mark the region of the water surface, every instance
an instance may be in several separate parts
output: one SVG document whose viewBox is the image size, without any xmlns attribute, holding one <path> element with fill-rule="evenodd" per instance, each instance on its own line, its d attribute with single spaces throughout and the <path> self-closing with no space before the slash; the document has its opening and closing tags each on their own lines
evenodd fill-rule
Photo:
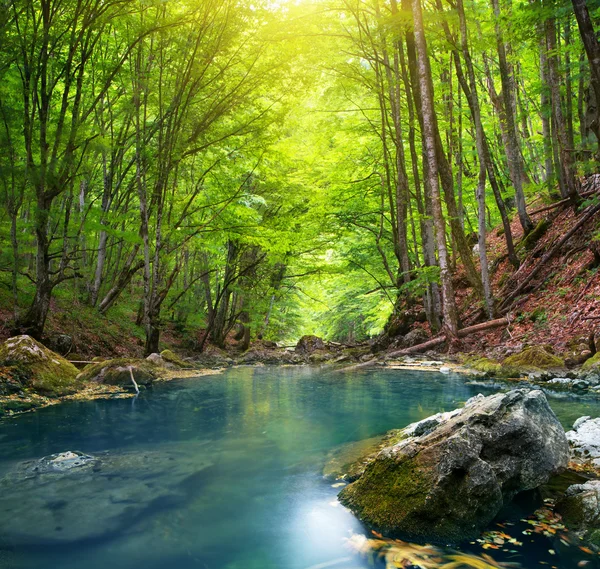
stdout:
<svg viewBox="0 0 600 569">
<path fill-rule="evenodd" d="M 134 569 L 301 569 L 335 567 L 343 569 L 365 569 L 373 565 L 349 551 L 345 541 L 353 534 L 366 532 L 351 514 L 336 503 L 337 489 L 320 475 L 328 452 L 343 443 L 364 439 L 461 405 L 472 395 L 492 393 L 494 386 L 469 385 L 461 377 L 430 372 L 375 370 L 337 374 L 313 368 L 240 367 L 219 375 L 160 384 L 133 400 L 74 402 L 55 406 L 0 422 L 0 477 L 18 462 L 68 450 L 102 453 L 128 463 L 129 477 L 115 473 L 104 471 L 105 485 L 98 492 L 97 512 L 93 485 L 88 487 L 89 496 L 72 488 L 55 490 L 50 500 L 44 489 L 28 490 L 23 503 L 38 491 L 40 500 L 48 500 L 38 509 L 45 517 L 29 512 L 27 535 L 0 536 L 0 566 L 4 569 Z M 562 399 L 550 401 L 567 427 L 580 414 L 600 415 L 600 404 L 592 400 L 575 402 Z M 538 544 L 513 557 L 524 567 L 538 567 L 547 544 Z M 132 475 L 140 459 L 159 461 L 139 468 L 139 488 L 132 488 Z M 560 550 L 552 561 L 556 567 L 576 567 Z M 7 510 L 0 495 L 0 515 L 5 519 L 19 509 Z M 63 520 L 61 526 L 46 528 L 51 515 Z M 65 525 L 62 513 L 71 511 Z M 118 510 L 117 520 L 107 514 Z"/>
</svg>

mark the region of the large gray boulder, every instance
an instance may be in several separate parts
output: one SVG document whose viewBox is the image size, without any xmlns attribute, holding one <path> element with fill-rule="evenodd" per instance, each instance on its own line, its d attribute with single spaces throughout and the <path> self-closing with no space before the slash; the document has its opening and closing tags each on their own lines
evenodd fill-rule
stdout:
<svg viewBox="0 0 600 569">
<path fill-rule="evenodd" d="M 492 520 L 504 505 L 519 492 L 536 488 L 547 481 L 551 475 L 565 468 L 569 459 L 569 447 L 564 431 L 541 391 L 514 390 L 509 393 L 474 397 L 461 409 L 437 415 L 411 425 L 397 434 L 366 466 L 361 477 L 341 491 L 340 500 L 366 523 L 388 534 L 446 542 L 457 542 L 478 535 Z"/>
</svg>

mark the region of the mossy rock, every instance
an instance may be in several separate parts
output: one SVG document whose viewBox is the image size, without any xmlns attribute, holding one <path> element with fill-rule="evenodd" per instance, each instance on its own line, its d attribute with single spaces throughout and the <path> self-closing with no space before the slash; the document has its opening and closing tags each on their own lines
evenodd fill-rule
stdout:
<svg viewBox="0 0 600 569">
<path fill-rule="evenodd" d="M 596 551 L 600 551 L 600 529 L 597 529 L 590 531 L 585 535 L 584 540 L 588 543 L 592 545 L 596 550 Z"/>
<path fill-rule="evenodd" d="M 531 372 L 541 370 L 564 368 L 565 364 L 563 359 L 551 353 L 542 346 L 531 346 L 526 348 L 519 353 L 513 355 L 506 358 L 503 363 L 503 367 L 510 368 L 524 372 Z"/>
<path fill-rule="evenodd" d="M 161 351 L 160 355 L 164 361 L 175 365 L 181 368 L 191 368 L 192 366 L 187 362 L 186 362 L 169 349 Z"/>
<path fill-rule="evenodd" d="M 132 385 L 131 380 L 130 367 L 135 380 L 138 385 L 149 385 L 160 376 L 160 368 L 151 362 L 145 360 L 125 358 L 117 358 L 109 360 L 90 364 L 85 367 L 79 375 L 79 379 L 84 382 L 88 382 L 128 387 Z"/>
<path fill-rule="evenodd" d="M 423 522 L 420 512 L 434 483 L 433 469 L 420 465 L 419 457 L 411 458 L 404 458 L 399 462 L 395 457 L 389 456 L 373 462 L 367 467 L 369 477 L 362 477 L 342 490 L 339 497 L 341 503 L 357 513 L 361 519 L 367 520 L 369 524 L 389 534 L 395 534 L 399 525 L 403 528 L 403 534 L 409 536 L 418 536 L 427 535 L 429 528 Z M 390 471 L 395 474 L 390 477 Z M 438 519 L 444 519 L 441 514 Z"/>
<path fill-rule="evenodd" d="M 464 361 L 464 365 L 476 371 L 491 375 L 496 375 L 501 371 L 502 367 L 500 363 L 485 357 L 472 357 L 468 358 Z"/>
<path fill-rule="evenodd" d="M 48 349 L 26 334 L 10 338 L 0 345 L 0 365 L 11 368 L 14 374 L 18 375 L 19 379 L 24 386 L 38 393 L 49 396 L 60 396 L 75 393 L 81 386 L 81 382 L 77 378 L 79 372 L 76 367 L 64 358 Z"/>
<path fill-rule="evenodd" d="M 385 434 L 364 440 L 347 443 L 340 446 L 334 449 L 328 454 L 327 461 L 323 470 L 323 476 L 329 479 L 342 479 L 351 482 L 359 478 L 363 474 L 365 469 L 376 457 L 379 452 L 385 447 L 396 443 L 405 438 L 402 430 L 392 430 Z"/>
<path fill-rule="evenodd" d="M 596 354 L 584 362 L 582 366 L 582 370 L 587 371 L 593 370 L 599 368 L 600 368 L 600 352 L 597 352 Z"/>
</svg>

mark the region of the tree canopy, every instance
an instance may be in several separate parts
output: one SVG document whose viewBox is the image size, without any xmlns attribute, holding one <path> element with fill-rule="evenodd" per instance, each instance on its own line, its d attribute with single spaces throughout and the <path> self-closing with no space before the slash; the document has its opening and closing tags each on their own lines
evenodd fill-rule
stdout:
<svg viewBox="0 0 600 569">
<path fill-rule="evenodd" d="M 311 331 L 342 342 L 362 341 L 403 320 L 423 318 L 432 332 L 442 330 L 455 337 L 460 326 L 455 289 L 458 277 L 463 279 L 480 320 L 495 318 L 500 308 L 490 277 L 488 231 L 500 225 L 509 263 L 518 270 L 527 236 L 535 233 L 531 211 L 560 200 L 577 209 L 590 205 L 580 186 L 582 177 L 597 170 L 600 129 L 600 51 L 597 34 L 600 5 L 594 0 L 260 0 L 249 3 L 236 0 L 5 0 L 0 8 L 0 297 L 12 312 L 11 329 L 40 338 L 59 298 L 84 304 L 104 315 L 120 304 L 130 306 L 144 332 L 146 353 L 158 351 L 161 331 L 169 324 L 194 335 L 194 348 L 202 350 L 209 341 L 221 347 L 232 334 L 244 349 L 254 337 L 287 342 Z"/>
</svg>

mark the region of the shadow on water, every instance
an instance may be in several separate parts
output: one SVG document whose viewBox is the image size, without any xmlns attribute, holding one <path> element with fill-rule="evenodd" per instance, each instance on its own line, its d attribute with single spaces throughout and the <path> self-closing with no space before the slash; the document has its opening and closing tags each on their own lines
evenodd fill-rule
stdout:
<svg viewBox="0 0 600 569">
<path fill-rule="evenodd" d="M 429 372 L 374 370 L 330 375 L 314 368 L 246 368 L 231 369 L 225 374 L 162 384 L 132 400 L 73 402 L 0 422 L 0 521 L 1 569 L 149 568 L 206 569 L 365 569 L 383 561 L 379 554 L 391 544 L 380 545 L 336 499 L 339 489 L 321 476 L 328 452 L 345 443 L 361 440 L 456 407 L 478 392 L 489 394 L 495 387 L 466 384 L 461 378 Z M 556 545 L 556 535 L 522 534 L 534 526 L 521 520 L 526 514 L 513 512 L 491 530 L 499 532 L 477 542 L 464 544 L 460 552 L 435 548 L 436 567 L 494 567 L 493 563 L 518 563 L 522 568 L 552 566 L 568 569 L 580 566 L 597 569 L 597 560 L 582 554 L 575 545 Z M 100 456 L 100 468 L 83 473 L 24 480 L 14 473 L 19 463 L 68 450 L 76 450 Z M 598 401 L 560 402 L 555 408 L 563 420 L 573 421 L 573 414 L 600 415 Z M 469 554 L 481 565 L 465 564 Z M 487 562 L 481 555 L 493 555 Z"/>
</svg>

